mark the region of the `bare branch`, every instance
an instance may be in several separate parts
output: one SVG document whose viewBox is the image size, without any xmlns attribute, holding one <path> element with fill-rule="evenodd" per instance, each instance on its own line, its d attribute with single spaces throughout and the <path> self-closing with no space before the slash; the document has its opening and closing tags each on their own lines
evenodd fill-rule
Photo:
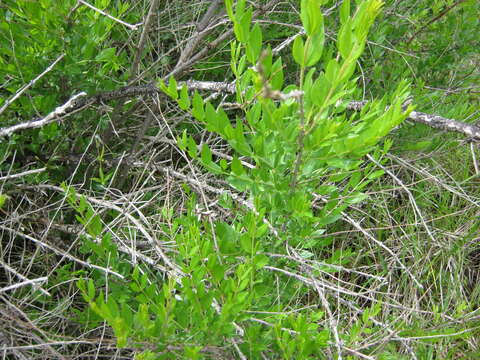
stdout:
<svg viewBox="0 0 480 360">
<path fill-rule="evenodd" d="M 143 28 L 137 48 L 137 51 L 132 65 L 130 77 L 131 79 L 136 76 L 144 47 L 146 38 L 146 34 L 147 34 L 150 28 L 155 10 L 158 6 L 158 0 L 152 0 L 150 8 L 146 18 L 145 25 Z"/>
<path fill-rule="evenodd" d="M 452 119 L 444 118 L 440 116 L 428 114 L 421 112 L 412 111 L 409 116 L 409 119 L 418 122 L 425 124 L 431 127 L 448 131 L 452 131 L 462 133 L 474 140 L 480 140 L 480 127 L 473 125 L 465 123 Z"/>
<path fill-rule="evenodd" d="M 42 172 L 46 170 L 45 166 L 44 168 L 30 170 L 15 174 L 3 176 L 4 177 L 0 177 L 0 181 L 4 181 L 22 177 L 25 176 Z"/>
<path fill-rule="evenodd" d="M 58 58 L 39 75 L 28 83 L 15 93 L 13 97 L 7 100 L 4 105 L 0 108 L 0 114 L 1 114 L 5 111 L 7 107 L 23 94 L 25 91 L 31 87 L 40 79 L 46 74 L 51 71 L 56 64 L 65 56 L 65 54 L 61 54 Z"/>
<path fill-rule="evenodd" d="M 182 74 L 209 53 L 211 49 L 215 48 L 225 40 L 229 38 L 233 33 L 233 28 L 230 28 L 221 35 L 216 39 L 208 44 L 190 58 L 189 62 L 178 63 L 176 67 L 164 78 L 167 79 L 172 75 Z M 268 3 L 261 7 L 253 13 L 253 18 L 257 17 L 257 16 L 266 12 L 277 4 L 281 0 L 272 0 L 268 2 Z"/>
<path fill-rule="evenodd" d="M 107 17 L 112 20 L 125 26 L 132 30 L 137 30 L 140 25 L 142 25 L 142 23 L 140 23 L 132 25 L 114 17 L 111 15 L 95 7 L 87 2 L 83 0 L 79 0 L 77 1 L 81 3 L 95 11 Z"/>
<path fill-rule="evenodd" d="M 112 270 L 86 262 L 73 256 L 68 253 L 61 250 L 51 245 L 44 242 L 33 237 L 13 229 L 7 227 L 0 224 L 0 229 L 10 232 L 17 236 L 21 237 L 30 241 L 42 247 L 52 251 L 52 252 L 69 260 L 80 264 L 84 266 L 102 271 L 102 272 L 111 274 L 116 276 L 121 279 L 124 279 L 124 276 Z"/>
<path fill-rule="evenodd" d="M 437 115 L 433 115 L 421 112 L 413 111 L 409 115 L 408 119 L 417 122 L 425 124 L 431 127 L 443 130 L 450 131 L 458 132 L 468 136 L 473 140 L 480 141 L 480 127 L 473 125 L 457 121 L 457 120 L 445 118 Z M 367 103 L 366 101 L 351 101 L 347 106 L 348 109 L 356 111 L 360 111 Z"/>
<path fill-rule="evenodd" d="M 0 128 L 0 136 L 7 136 L 17 131 L 26 129 L 37 128 L 42 127 L 50 123 L 61 120 L 61 116 L 67 115 L 71 113 L 75 110 L 79 108 L 77 101 L 79 98 L 88 95 L 84 92 L 75 95 L 66 102 L 65 104 L 58 107 L 52 112 L 42 119 L 38 120 L 34 120 L 17 124 L 13 126 L 5 128 Z"/>
<path fill-rule="evenodd" d="M 28 281 L 33 282 L 32 285 L 34 288 L 40 291 L 44 294 L 48 296 L 52 296 L 49 292 L 35 284 L 35 281 L 39 281 L 38 280 L 31 280 L 27 278 L 18 272 L 0 259 L 0 264 L 4 269 L 13 274 L 25 282 Z M 3 288 L 3 291 L 5 291 L 5 288 Z M 1 289 L 0 292 L 2 292 Z"/>
<path fill-rule="evenodd" d="M 122 98 L 130 98 L 143 95 L 151 95 L 160 93 L 160 90 L 152 83 L 144 85 L 136 86 L 128 86 L 112 91 L 95 94 L 86 98 L 77 100 L 78 97 L 87 95 L 83 92 L 74 96 L 64 105 L 58 108 L 42 120 L 25 122 L 8 128 L 0 128 L 0 136 L 5 136 L 19 130 L 41 127 L 49 123 L 61 119 L 56 119 L 57 116 L 68 115 L 84 106 Z M 425 124 L 431 127 L 447 131 L 452 131 L 464 134 L 474 141 L 480 141 L 480 127 L 455 120 L 421 112 L 413 111 L 409 115 L 408 120 Z M 236 89 L 234 83 L 228 82 L 218 82 L 189 80 L 178 84 L 180 89 L 185 83 L 190 90 L 195 90 L 234 93 Z M 356 111 L 360 111 L 367 103 L 367 101 L 352 101 L 347 104 L 348 109 Z M 301 95 L 298 93 L 284 95 L 277 98 L 284 99 L 293 96 Z"/>
<path fill-rule="evenodd" d="M 16 289 L 24 286 L 31 285 L 35 287 L 36 285 L 37 287 L 37 283 L 42 283 L 48 280 L 48 277 L 40 277 L 40 278 L 28 280 L 30 279 L 28 279 L 19 283 L 14 284 L 3 288 L 0 288 L 0 293 L 6 292 L 7 291 Z"/>
<path fill-rule="evenodd" d="M 185 63 L 195 49 L 203 38 L 214 28 L 206 28 L 214 16 L 218 7 L 223 0 L 215 0 L 211 2 L 211 3 L 207 11 L 203 17 L 197 25 L 197 30 L 190 39 L 182 51 L 176 66 L 174 67 L 178 67 Z"/>
</svg>

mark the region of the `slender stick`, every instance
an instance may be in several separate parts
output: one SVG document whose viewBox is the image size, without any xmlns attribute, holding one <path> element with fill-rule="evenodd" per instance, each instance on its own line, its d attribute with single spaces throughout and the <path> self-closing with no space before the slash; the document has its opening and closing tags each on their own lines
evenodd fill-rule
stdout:
<svg viewBox="0 0 480 360">
<path fill-rule="evenodd" d="M 52 112 L 43 118 L 42 119 L 29 121 L 17 124 L 13 126 L 5 128 L 0 128 L 0 136 L 7 136 L 17 131 L 26 129 L 37 128 L 42 127 L 50 123 L 61 120 L 61 116 L 72 114 L 74 110 L 79 109 L 76 106 L 78 98 L 88 95 L 84 92 L 82 92 L 77 94 L 72 97 L 64 104 L 58 107 Z"/>
<path fill-rule="evenodd" d="M 107 17 L 112 20 L 125 26 L 131 29 L 132 30 L 137 30 L 140 25 L 142 25 L 142 23 L 140 23 L 132 25 L 114 17 L 111 15 L 95 7 L 87 2 L 83 0 L 78 0 L 78 2 L 79 2 L 93 10 Z"/>
<path fill-rule="evenodd" d="M 413 34 L 407 42 L 407 44 L 410 44 L 417 35 L 430 25 L 444 16 L 451 10 L 458 5 L 464 2 L 466 0 L 458 0 L 457 2 L 448 7 L 439 14 L 424 25 L 418 30 Z"/>
<path fill-rule="evenodd" d="M 4 181 L 22 177 L 25 176 L 42 172 L 46 170 L 45 166 L 44 168 L 30 170 L 19 173 L 8 175 L 0 177 L 0 181 Z"/>
<path fill-rule="evenodd" d="M 17 99 L 27 90 L 31 87 L 40 79 L 46 74 L 51 71 L 56 64 L 65 56 L 65 54 L 61 54 L 58 58 L 39 75 L 35 78 L 25 85 L 13 95 L 13 97 L 7 100 L 4 105 L 0 108 L 0 114 L 1 114 L 5 111 L 7 107 Z"/>
</svg>

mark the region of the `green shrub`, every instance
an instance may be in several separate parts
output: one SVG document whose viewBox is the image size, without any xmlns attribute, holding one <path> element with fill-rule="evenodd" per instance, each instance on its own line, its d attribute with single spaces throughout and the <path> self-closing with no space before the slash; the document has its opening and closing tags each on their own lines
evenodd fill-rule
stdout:
<svg viewBox="0 0 480 360">
<path fill-rule="evenodd" d="M 175 79 L 170 77 L 168 85 L 160 80 L 159 87 L 209 131 L 221 137 L 235 152 L 233 159 L 216 161 L 207 144 L 197 144 L 187 129 L 178 140 L 179 147 L 213 174 L 226 178 L 231 187 L 246 194 L 247 200 L 240 200 L 247 207 L 230 222 L 200 220 L 194 211 L 197 200 L 192 196 L 187 214 L 174 218 L 170 234 L 175 240 L 178 253 L 167 279 L 154 275 L 144 266 L 127 267 L 106 235 L 100 245 L 89 241 L 94 261 L 109 258 L 109 269 L 123 270 L 125 289 L 117 292 L 109 285 L 109 293 L 97 292 L 100 277 L 78 282 L 84 298 L 95 312 L 107 321 L 116 334 L 118 347 L 154 344 L 151 350 L 138 354 L 137 359 L 167 359 L 172 353 L 189 358 L 198 358 L 212 347 L 233 346 L 250 358 L 259 358 L 262 351 L 270 351 L 284 358 L 304 359 L 323 356 L 323 349 L 333 340 L 331 330 L 319 327 L 318 322 L 325 312 L 313 309 L 296 315 L 277 315 L 295 294 L 307 292 L 301 284 L 282 288 L 276 300 L 271 297 L 275 285 L 272 270 L 282 267 L 288 260 L 270 258 L 265 254 L 271 250 L 282 252 L 285 244 L 304 250 L 305 257 L 310 252 L 321 252 L 325 243 L 318 239 L 327 225 L 337 221 L 348 206 L 365 199 L 362 188 L 382 173 L 369 167 L 361 168 L 361 158 L 371 151 L 378 160 L 390 144 L 381 149 L 377 147 L 379 141 L 406 118 L 408 111 L 401 110 L 408 93 L 408 86 L 402 81 L 395 92 L 370 103 L 359 113 L 348 113 L 346 105 L 357 86 L 355 77 L 356 63 L 364 48 L 368 32 L 382 5 L 379 0 L 361 1 L 352 16 L 349 1 L 344 1 L 340 9 L 340 27 L 335 50 L 332 46 L 324 49 L 324 24 L 318 1 L 303 0 L 301 6 L 301 18 L 306 35 L 295 38 L 292 51 L 299 73 L 299 84 L 284 84 L 282 60 L 274 57 L 269 47 L 263 48 L 261 26 L 251 24 L 252 11 L 242 0 L 234 7 L 232 1 L 226 1 L 227 14 L 233 23 L 236 39 L 231 45 L 231 69 L 236 78 L 236 102 L 240 111 L 230 112 L 205 100 L 196 91 L 191 97 L 185 85 L 179 90 Z M 91 237 L 98 238 L 102 232 L 100 220 L 84 202 L 71 193 L 70 202 L 77 210 Z M 273 311 L 262 320 L 271 326 L 261 326 L 252 322 L 250 311 Z M 342 264 L 348 257 L 325 253 L 325 261 L 333 264 Z M 236 338 L 242 339 L 237 347 Z"/>
</svg>

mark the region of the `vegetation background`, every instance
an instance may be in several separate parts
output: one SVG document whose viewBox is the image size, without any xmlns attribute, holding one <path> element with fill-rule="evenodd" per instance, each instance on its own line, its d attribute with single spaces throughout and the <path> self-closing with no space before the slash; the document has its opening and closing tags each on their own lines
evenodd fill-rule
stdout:
<svg viewBox="0 0 480 360">
<path fill-rule="evenodd" d="M 322 1 L 272 0 L 268 1 L 100 0 L 2 0 L 0 4 L 0 352 L 4 359 L 171 359 L 178 358 L 199 359 L 475 359 L 480 357 L 480 207 L 479 120 L 480 78 L 480 2 L 473 0 L 408 0 Z M 440 123 L 455 118 L 458 132 L 447 131 L 421 123 L 410 112 L 414 108 Z M 369 101 L 357 110 L 351 101 Z M 328 84 L 332 92 L 318 96 Z M 342 76 L 343 66 L 352 73 Z"/>
</svg>

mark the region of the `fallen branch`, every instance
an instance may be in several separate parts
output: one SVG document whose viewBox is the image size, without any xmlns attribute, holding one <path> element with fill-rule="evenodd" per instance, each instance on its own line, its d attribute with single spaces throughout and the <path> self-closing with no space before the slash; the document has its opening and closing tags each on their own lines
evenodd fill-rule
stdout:
<svg viewBox="0 0 480 360">
<path fill-rule="evenodd" d="M 10 127 L 4 128 L 0 128 L 0 136 L 8 136 L 17 131 L 27 129 L 43 127 L 43 126 L 56 121 L 60 121 L 61 117 L 70 113 L 79 108 L 77 100 L 81 97 L 88 95 L 84 92 L 81 92 L 68 100 L 65 104 L 58 107 L 52 112 L 42 119 L 29 121 L 18 124 Z"/>
<path fill-rule="evenodd" d="M 4 176 L 0 177 L 0 181 L 12 180 L 13 179 L 22 177 L 42 172 L 46 170 L 45 166 L 44 168 L 35 169 L 22 172 L 21 173 L 11 174 Z"/>
<path fill-rule="evenodd" d="M 408 119 L 425 124 L 431 127 L 440 129 L 448 131 L 452 131 L 462 133 L 468 136 L 473 140 L 480 140 L 480 127 L 473 125 L 457 121 L 453 119 L 444 118 L 436 115 L 427 114 L 422 112 L 411 111 Z"/>
<path fill-rule="evenodd" d="M 441 117 L 442 116 L 428 114 L 422 112 L 412 111 L 407 119 L 417 122 L 425 124 L 431 127 L 443 130 L 450 131 L 458 132 L 468 136 L 472 140 L 480 141 L 480 127 L 455 120 Z M 351 101 L 347 106 L 348 109 L 358 111 L 366 105 L 367 101 Z"/>
<path fill-rule="evenodd" d="M 65 104 L 59 107 L 43 119 L 21 123 L 8 128 L 0 128 L 0 136 L 6 136 L 23 129 L 40 127 L 54 121 L 60 120 L 59 117 L 68 115 L 85 106 L 96 104 L 112 100 L 124 98 L 129 98 L 144 95 L 152 95 L 162 92 L 152 83 L 144 85 L 136 86 L 127 86 L 113 91 L 100 93 L 81 99 L 77 99 L 81 96 L 87 95 L 83 92 L 74 96 Z M 464 134 L 472 141 L 480 141 L 480 127 L 478 126 L 439 116 L 416 111 L 412 111 L 409 116 L 408 120 L 425 124 L 431 127 L 447 131 L 452 131 Z M 220 92 L 234 94 L 236 89 L 234 83 L 226 82 L 196 81 L 191 80 L 184 82 L 179 82 L 179 89 L 185 84 L 189 90 L 194 90 Z M 346 106 L 349 110 L 360 111 L 367 103 L 366 101 L 352 101 Z"/>
<path fill-rule="evenodd" d="M 61 54 L 54 62 L 45 69 L 42 73 L 25 85 L 14 94 L 11 98 L 6 101 L 4 105 L 0 108 L 0 114 L 4 112 L 8 106 L 21 96 L 24 92 L 34 85 L 39 80 L 45 75 L 52 70 L 57 63 L 65 56 L 65 54 Z"/>
</svg>

